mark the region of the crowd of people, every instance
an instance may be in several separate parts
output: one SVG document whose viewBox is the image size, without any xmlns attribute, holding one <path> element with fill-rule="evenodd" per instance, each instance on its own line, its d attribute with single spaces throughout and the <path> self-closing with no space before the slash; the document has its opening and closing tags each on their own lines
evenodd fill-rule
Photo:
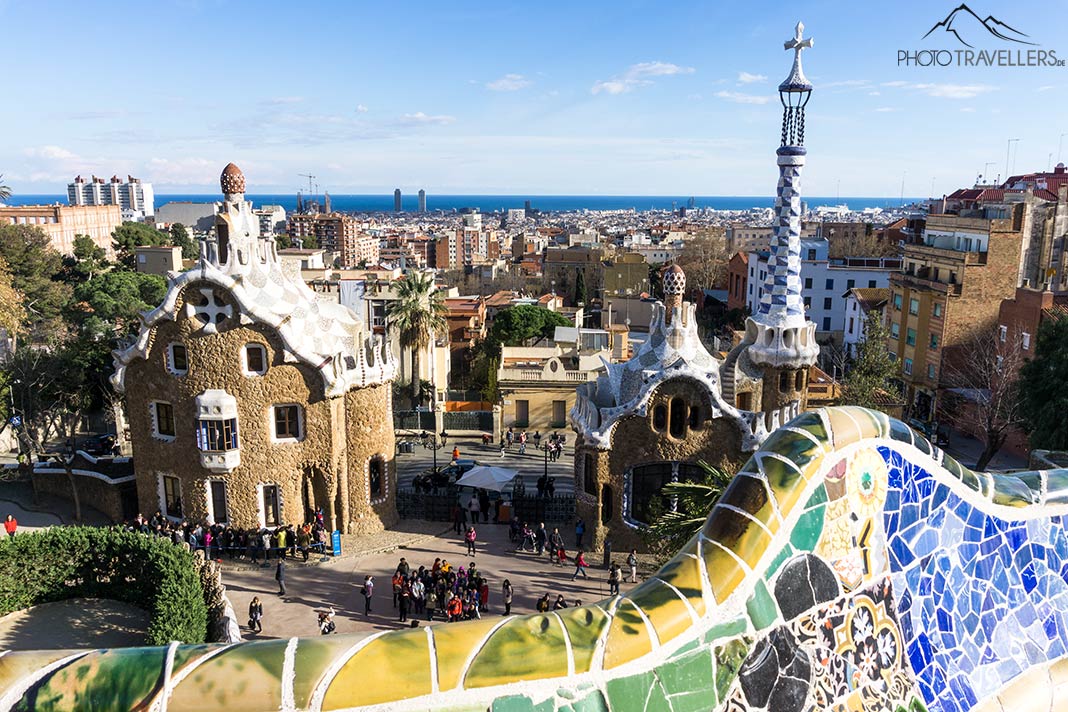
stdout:
<svg viewBox="0 0 1068 712">
<path fill-rule="evenodd" d="M 397 613 L 397 621 L 401 623 L 423 619 L 429 622 L 437 620 L 451 622 L 481 618 L 490 609 L 490 585 L 473 560 L 466 568 L 462 565 L 454 567 L 446 558 L 437 557 L 431 567 L 421 566 L 414 568 L 402 556 L 391 578 L 392 604 Z M 367 575 L 360 591 L 365 600 L 365 616 L 373 612 L 374 577 Z M 510 615 L 513 591 L 509 581 L 505 580 L 502 585 L 503 615 Z"/>
<path fill-rule="evenodd" d="M 323 553 L 326 549 L 328 535 L 321 510 L 316 510 L 309 521 L 299 526 L 288 524 L 270 528 L 266 527 L 243 529 L 221 524 L 199 524 L 184 520 L 175 522 L 158 511 L 149 518 L 139 514 L 126 525 L 129 530 L 170 539 L 176 544 L 185 543 L 193 550 L 202 549 L 208 558 L 249 561 L 253 564 L 266 563 L 272 558 L 283 560 L 288 557 L 295 558 L 299 555 L 306 563 L 312 552 Z"/>
<path fill-rule="evenodd" d="M 542 435 L 537 431 L 530 435 L 524 430 L 517 433 L 511 426 L 500 440 L 500 454 L 502 458 L 516 445 L 519 455 L 525 455 L 528 443 L 532 442 L 535 450 L 542 449 Z M 553 432 L 547 437 L 544 447 L 550 461 L 555 462 L 563 453 L 566 436 Z M 489 436 L 483 435 L 483 445 L 488 444 Z"/>
</svg>

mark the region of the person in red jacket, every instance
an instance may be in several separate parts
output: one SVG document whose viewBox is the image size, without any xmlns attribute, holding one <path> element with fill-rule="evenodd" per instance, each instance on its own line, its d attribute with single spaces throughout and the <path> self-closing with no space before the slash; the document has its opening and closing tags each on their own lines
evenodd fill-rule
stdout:
<svg viewBox="0 0 1068 712">
<path fill-rule="evenodd" d="M 5 529 L 9 537 L 13 537 L 15 535 L 17 527 L 17 520 L 10 514 L 8 514 L 4 523 Z"/>
</svg>

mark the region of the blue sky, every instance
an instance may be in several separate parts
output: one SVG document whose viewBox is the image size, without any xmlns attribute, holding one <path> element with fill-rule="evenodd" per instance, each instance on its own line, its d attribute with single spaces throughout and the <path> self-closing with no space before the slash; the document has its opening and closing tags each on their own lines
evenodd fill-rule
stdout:
<svg viewBox="0 0 1068 712">
<path fill-rule="evenodd" d="M 808 109 L 805 193 L 812 195 L 898 196 L 903 178 L 907 195 L 939 194 L 970 183 L 989 161 L 991 176 L 1004 171 L 1007 139 L 1016 138 L 1015 172 L 1046 169 L 1068 127 L 1068 67 L 897 67 L 897 50 L 961 46 L 944 36 L 920 40 L 924 33 L 956 7 L 954 2 L 500 2 L 474 3 L 251 2 L 203 0 L 101 3 L 0 0 L 7 72 L 0 79 L 5 107 L 0 173 L 18 193 L 60 192 L 75 174 L 132 174 L 154 182 L 157 192 L 218 192 L 217 175 L 229 160 L 244 168 L 251 192 L 290 192 L 307 183 L 298 173 L 315 173 L 321 188 L 337 194 L 426 189 L 429 193 L 760 195 L 773 193 L 780 110 L 775 88 L 788 72 L 792 54 L 781 48 L 799 18 L 816 45 L 804 55 L 805 72 L 816 87 Z M 1068 3 L 1041 1 L 1027 7 L 1004 1 L 976 0 L 970 4 L 982 17 L 990 13 L 1068 59 Z M 1027 49 L 990 38 L 981 49 Z"/>
</svg>

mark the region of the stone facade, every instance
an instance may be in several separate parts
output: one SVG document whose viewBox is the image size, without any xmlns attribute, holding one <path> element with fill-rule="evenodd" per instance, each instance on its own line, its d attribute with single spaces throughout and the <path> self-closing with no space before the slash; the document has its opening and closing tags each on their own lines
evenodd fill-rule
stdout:
<svg viewBox="0 0 1068 712">
<path fill-rule="evenodd" d="M 327 526 L 348 533 L 368 533 L 396 523 L 396 480 L 390 382 L 396 367 L 388 348 L 369 334 L 351 309 L 320 300 L 300 279 L 283 271 L 271 237 L 258 238 L 258 221 L 241 194 L 230 193 L 245 184 L 231 164 L 221 178 L 226 195 L 214 234 L 202 243 L 200 260 L 190 271 L 172 276 L 165 303 L 144 317 L 144 325 L 134 345 L 116 354 L 115 388 L 124 392 L 141 510 L 196 521 L 224 521 L 238 527 L 267 527 L 307 521 L 315 508 L 322 508 Z"/>
</svg>

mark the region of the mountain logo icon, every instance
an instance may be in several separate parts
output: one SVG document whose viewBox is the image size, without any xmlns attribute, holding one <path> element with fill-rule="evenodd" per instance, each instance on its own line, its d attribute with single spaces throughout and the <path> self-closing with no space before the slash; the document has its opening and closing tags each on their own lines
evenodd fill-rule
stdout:
<svg viewBox="0 0 1068 712">
<path fill-rule="evenodd" d="M 1029 45 L 1038 45 L 1030 41 L 1028 35 L 1013 28 L 1005 23 L 990 15 L 982 20 L 968 5 L 962 3 L 948 14 L 944 19 L 936 23 L 922 38 L 925 38 L 940 29 L 952 35 L 962 44 L 968 47 L 973 47 L 973 43 L 985 37 L 984 32 L 1004 41 L 1012 42 Z"/>
</svg>

